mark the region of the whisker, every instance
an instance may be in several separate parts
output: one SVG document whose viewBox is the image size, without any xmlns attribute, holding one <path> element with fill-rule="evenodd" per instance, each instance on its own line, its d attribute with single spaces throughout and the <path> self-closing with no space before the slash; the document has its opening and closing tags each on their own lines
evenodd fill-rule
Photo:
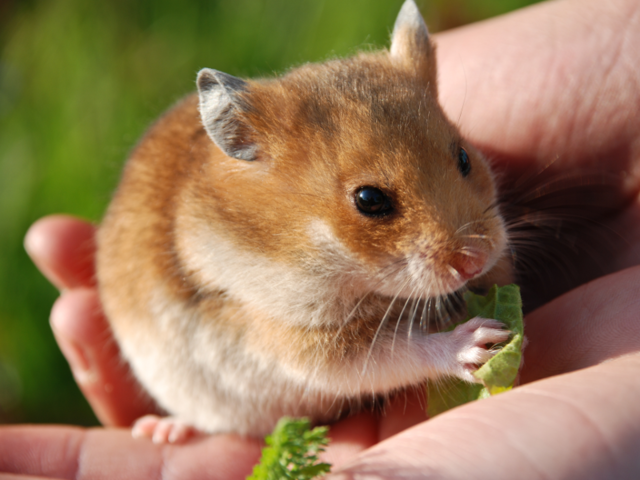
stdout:
<svg viewBox="0 0 640 480">
<path fill-rule="evenodd" d="M 410 318 L 409 326 L 407 332 L 407 337 L 408 341 L 411 341 L 413 329 L 413 327 L 415 319 L 415 313 L 419 305 L 422 300 L 419 296 L 416 305 L 414 311 L 413 309 L 413 314 Z"/>
<path fill-rule="evenodd" d="M 390 271 L 380 278 L 377 283 L 373 285 L 371 291 L 364 295 L 362 297 L 343 321 L 335 335 L 336 337 L 340 335 L 344 327 L 353 317 L 360 306 L 364 301 L 372 292 L 376 288 L 393 274 L 398 272 Z M 402 260 L 398 260 L 389 265 L 388 269 L 391 270 L 395 267 L 405 262 Z"/>
<path fill-rule="evenodd" d="M 486 239 L 490 237 L 488 235 L 480 234 L 466 234 L 464 235 L 459 235 L 459 238 L 467 238 L 482 239 Z"/>
<path fill-rule="evenodd" d="M 439 295 L 437 298 L 436 296 L 435 309 L 436 315 L 439 320 L 440 318 L 441 320 L 442 316 L 441 298 Z"/>
<path fill-rule="evenodd" d="M 412 307 L 412 312 L 410 318 L 409 326 L 407 334 L 407 339 L 411 339 L 412 335 L 414 322 L 415 322 L 416 314 L 422 300 L 422 298 L 417 296 Z"/>
<path fill-rule="evenodd" d="M 366 357 L 361 374 L 361 377 L 364 378 L 366 371 L 374 346 L 382 328 L 385 323 L 391 311 L 394 304 L 398 297 L 401 290 L 401 288 L 398 293 L 394 296 L 381 321 L 379 325 L 373 338 Z M 405 287 L 409 280 L 406 280 L 404 287 Z"/>
<path fill-rule="evenodd" d="M 473 258 L 479 258 L 479 254 L 478 254 L 477 250 L 473 249 L 469 247 L 463 247 L 456 249 L 456 253 L 460 253 L 466 256 Z"/>
<path fill-rule="evenodd" d="M 483 212 L 483 214 L 485 214 L 490 211 L 495 209 L 496 211 L 499 207 L 501 203 L 500 200 L 501 199 L 495 199 Z"/>
<path fill-rule="evenodd" d="M 453 236 L 457 236 L 458 234 L 476 224 L 481 224 L 485 222 L 485 220 L 483 219 L 477 219 L 479 220 L 475 220 L 465 223 L 454 232 Z"/>
<path fill-rule="evenodd" d="M 431 299 L 429 298 L 424 299 L 424 304 L 422 313 L 420 321 L 420 328 L 424 331 L 428 331 L 429 321 L 427 316 L 430 312 L 430 307 Z"/>
<path fill-rule="evenodd" d="M 469 222 L 464 224 L 460 227 L 454 232 L 454 236 L 458 235 L 461 232 L 470 227 L 473 222 Z"/>
<path fill-rule="evenodd" d="M 454 279 L 458 281 L 462 278 L 459 272 L 453 266 L 446 264 L 447 269 Z M 440 288 L 440 292 L 441 291 L 444 289 Z"/>
<path fill-rule="evenodd" d="M 394 331 L 391 348 L 391 357 L 393 357 L 396 337 L 397 337 L 397 331 L 406 308 L 413 295 L 415 291 L 415 287 L 414 289 L 409 296 L 405 301 L 405 303 L 398 317 Z"/>
</svg>

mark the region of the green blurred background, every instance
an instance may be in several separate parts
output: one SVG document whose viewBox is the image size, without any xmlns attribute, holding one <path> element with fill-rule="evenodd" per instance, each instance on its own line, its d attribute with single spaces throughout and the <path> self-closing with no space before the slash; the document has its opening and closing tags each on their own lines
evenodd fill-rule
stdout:
<svg viewBox="0 0 640 480">
<path fill-rule="evenodd" d="M 179 98 L 193 90 L 197 70 L 207 66 L 239 76 L 271 75 L 297 64 L 351 54 L 361 47 L 385 47 L 402 0 L 113 0 L 103 1 L 71 0 L 0 0 L 0 423 L 29 422 L 96 424 L 95 418 L 79 392 L 48 328 L 48 312 L 57 294 L 54 288 L 39 274 L 24 252 L 21 240 L 30 224 L 41 216 L 62 211 L 98 222 L 104 210 L 128 152 L 152 120 Z M 417 0 L 431 31 L 439 31 L 497 15 L 530 4 L 535 0 Z"/>
</svg>

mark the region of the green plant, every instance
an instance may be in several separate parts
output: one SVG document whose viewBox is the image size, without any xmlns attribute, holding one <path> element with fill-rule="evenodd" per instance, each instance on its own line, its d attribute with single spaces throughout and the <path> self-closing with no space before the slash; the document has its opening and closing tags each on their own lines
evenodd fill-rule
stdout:
<svg viewBox="0 0 640 480">
<path fill-rule="evenodd" d="M 494 285 L 486 296 L 482 296 L 467 292 L 464 297 L 467 305 L 467 316 L 464 321 L 477 317 L 495 319 L 503 322 L 512 335 L 508 343 L 501 348 L 500 352 L 476 371 L 473 375 L 482 383 L 472 384 L 456 379 L 448 379 L 441 381 L 428 383 L 427 388 L 428 416 L 432 417 L 452 408 L 474 400 L 488 397 L 511 389 L 516 379 L 521 362 L 524 333 L 522 302 L 519 287 L 513 284 L 502 287 Z"/>
<path fill-rule="evenodd" d="M 322 452 L 329 441 L 327 437 L 328 427 L 318 427 L 311 429 L 309 420 L 305 418 L 297 419 L 283 417 L 276 426 L 272 434 L 265 439 L 267 445 L 263 450 L 260 463 L 254 467 L 253 474 L 246 480 L 303 480 L 312 479 L 329 472 L 331 465 L 319 462 L 318 454 Z"/>
</svg>

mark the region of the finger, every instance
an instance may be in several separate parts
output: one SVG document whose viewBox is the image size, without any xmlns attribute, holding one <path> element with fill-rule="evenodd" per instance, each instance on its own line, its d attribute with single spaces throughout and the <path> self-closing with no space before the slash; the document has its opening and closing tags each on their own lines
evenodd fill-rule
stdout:
<svg viewBox="0 0 640 480">
<path fill-rule="evenodd" d="M 94 241 L 95 227 L 88 222 L 66 216 L 56 215 L 43 218 L 34 223 L 29 230 L 25 238 L 25 248 L 36 265 L 47 278 L 59 289 L 65 289 L 95 285 L 94 270 L 94 261 L 95 245 Z"/>
<path fill-rule="evenodd" d="M 345 419 L 330 426 L 329 437 L 330 441 L 329 445 L 325 452 L 321 455 L 321 460 L 330 464 L 335 468 L 351 460 L 358 454 L 378 442 L 378 420 L 371 412 L 364 412 L 359 414 Z"/>
<path fill-rule="evenodd" d="M 232 435 L 205 436 L 178 446 L 159 446 L 147 440 L 132 439 L 128 430 L 116 429 L 85 429 L 66 427 L 15 426 L 0 428 L 0 472 L 83 480 L 102 478 L 135 479 L 156 478 L 173 479 L 196 478 L 227 479 L 244 479 L 250 473 L 260 454 L 260 442 Z"/>
<path fill-rule="evenodd" d="M 640 324 L 637 319 L 640 308 L 640 267 L 633 267 L 598 279 L 575 289 L 536 310 L 525 318 L 525 333 L 530 343 L 524 352 L 524 364 L 521 376 L 522 383 L 591 366 L 624 354 L 640 351 Z"/>
<path fill-rule="evenodd" d="M 129 426 L 138 418 L 145 414 L 157 411 L 153 403 L 137 383 L 121 356 L 108 324 L 102 312 L 97 292 L 93 289 L 75 289 L 64 292 L 54 305 L 51 315 L 51 323 L 54 334 L 63 353 L 67 359 L 77 383 L 99 419 L 104 425 L 119 426 Z"/>
<path fill-rule="evenodd" d="M 386 405 L 379 422 L 379 441 L 384 440 L 402 431 L 426 420 L 426 395 L 424 386 L 419 386 L 414 389 L 412 389 L 397 395 Z"/>
<path fill-rule="evenodd" d="M 383 413 L 375 415 L 368 411 L 345 419 L 331 426 L 329 436 L 331 441 L 325 453 L 321 456 L 321 460 L 330 463 L 335 470 L 350 461 L 360 453 L 378 443 L 408 428 L 426 420 L 425 407 L 425 395 L 424 388 L 419 387 L 397 394 L 386 404 Z"/>
<path fill-rule="evenodd" d="M 52 477 L 32 476 L 31 475 L 9 474 L 0 473 L 0 480 L 59 480 Z"/>
<path fill-rule="evenodd" d="M 0 472 L 7 472 L 69 479 L 116 478 L 128 479 L 161 478 L 218 478 L 223 479 L 246 478 L 259 458 L 262 442 L 233 435 L 202 436 L 181 445 L 157 445 L 146 439 L 132 439 L 128 430 L 114 429 L 84 429 L 72 427 L 13 426 L 0 428 Z M 363 414 L 346 420 L 332 427 L 330 455 L 323 455 L 323 461 L 330 461 L 336 467 L 352 458 L 375 441 L 375 423 L 371 415 Z"/>
<path fill-rule="evenodd" d="M 598 162 L 598 166 L 612 170 L 634 172 L 626 179 L 638 181 L 637 169 L 630 166 L 637 157 L 637 139 L 640 128 L 640 91 L 635 87 L 640 79 L 638 70 L 627 67 L 640 63 L 640 50 L 634 47 L 640 40 L 640 4 L 634 0 L 619 0 L 604 3 L 598 0 L 586 0 L 579 4 L 569 1 L 544 3 L 500 17 L 438 35 L 438 65 L 440 97 L 445 110 L 453 120 L 458 119 L 464 133 L 474 142 L 497 158 L 515 159 L 546 165 L 559 156 L 566 167 Z M 605 67 L 602 58 L 609 59 Z"/>
<path fill-rule="evenodd" d="M 71 427 L 23 427 L 12 426 L 8 427 L 0 427 L 0 449 L 3 453 L 0 457 L 0 472 L 61 478 L 73 478 L 76 472 L 78 459 L 84 437 L 84 430 Z"/>
<path fill-rule="evenodd" d="M 640 443 L 640 430 L 635 419 L 640 418 L 640 384 L 635 380 L 640 374 L 640 355 L 636 354 L 587 369 L 527 385 L 506 393 L 452 410 L 391 438 L 370 449 L 330 478 L 351 479 L 358 478 L 395 479 L 399 478 L 498 479 L 552 478 L 557 479 L 582 478 L 640 478 L 640 464 L 637 453 Z"/>
<path fill-rule="evenodd" d="M 640 203 L 637 198 L 636 201 L 631 204 L 617 217 L 612 220 L 608 226 L 620 239 L 616 246 L 615 255 L 609 255 L 609 266 L 610 270 L 606 273 L 617 271 L 637 265 L 640 265 Z"/>
</svg>

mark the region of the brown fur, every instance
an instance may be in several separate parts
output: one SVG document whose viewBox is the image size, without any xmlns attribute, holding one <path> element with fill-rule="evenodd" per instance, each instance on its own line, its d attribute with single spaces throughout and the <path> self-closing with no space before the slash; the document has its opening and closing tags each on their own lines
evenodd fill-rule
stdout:
<svg viewBox="0 0 640 480">
<path fill-rule="evenodd" d="M 228 157 L 210 140 L 201 123 L 196 95 L 187 97 L 156 123 L 134 151 L 99 233 L 98 272 L 103 303 L 116 335 L 138 375 L 145 377 L 144 367 L 135 363 L 139 355 L 154 358 L 153 348 L 173 358 L 169 365 L 180 365 L 191 383 L 207 383 L 206 368 L 189 358 L 191 345 L 205 334 L 217 335 L 231 354 L 242 355 L 271 372 L 290 371 L 293 378 L 313 377 L 310 397 L 324 395 L 317 385 L 330 381 L 335 369 L 363 368 L 374 346 L 378 356 L 392 354 L 403 302 L 393 305 L 392 294 L 376 291 L 375 286 L 391 267 L 416 255 L 434 270 L 441 288 L 446 294 L 462 286 L 450 269 L 464 259 L 463 249 L 485 252 L 498 266 L 471 284 L 483 285 L 508 279 L 511 270 L 504 254 L 504 226 L 495 205 L 496 194 L 489 166 L 447 119 L 437 102 L 435 58 L 431 45 L 417 45 L 410 33 L 399 32 L 395 51 L 359 55 L 353 58 L 303 66 L 278 79 L 249 81 L 238 114 L 247 140 L 258 145 L 258 159 L 250 162 Z M 305 307 L 311 312 L 321 308 L 312 303 L 332 303 L 322 322 L 304 325 L 249 301 L 212 281 L 205 265 L 193 265 L 193 245 L 215 256 L 216 246 L 196 241 L 193 232 L 210 231 L 225 245 L 232 244 L 239 254 L 267 261 L 304 278 L 327 276 L 342 284 L 341 297 L 318 298 Z M 375 186 L 390 196 L 394 209 L 390 215 L 378 218 L 363 215 L 354 204 L 354 194 L 360 186 Z M 330 240 L 348 252 L 347 259 L 310 239 L 310 223 L 317 219 L 330 229 Z M 261 398 L 254 407 L 275 416 L 288 413 L 277 398 Z M 468 151 L 473 169 L 465 179 L 457 168 L 457 155 L 462 145 Z M 336 413 L 324 401 L 296 412 L 326 418 Z M 261 434 L 265 427 L 256 422 L 221 428 Z M 154 310 L 159 303 L 182 312 L 167 320 Z M 148 379 L 146 385 L 156 397 L 163 390 Z M 202 332 L 189 341 L 172 342 L 193 332 Z M 304 391 L 295 380 L 283 379 L 283 384 Z M 200 427 L 214 431 L 218 424 L 201 422 Z M 176 401 L 158 400 L 171 411 Z M 428 55 L 418 56 L 416 49 L 430 48 Z M 427 292 L 417 290 L 417 298 L 427 299 Z M 340 261 L 353 262 L 354 267 L 340 267 Z M 380 323 L 389 308 L 391 321 Z M 415 373 L 416 380 L 432 375 Z"/>
</svg>

